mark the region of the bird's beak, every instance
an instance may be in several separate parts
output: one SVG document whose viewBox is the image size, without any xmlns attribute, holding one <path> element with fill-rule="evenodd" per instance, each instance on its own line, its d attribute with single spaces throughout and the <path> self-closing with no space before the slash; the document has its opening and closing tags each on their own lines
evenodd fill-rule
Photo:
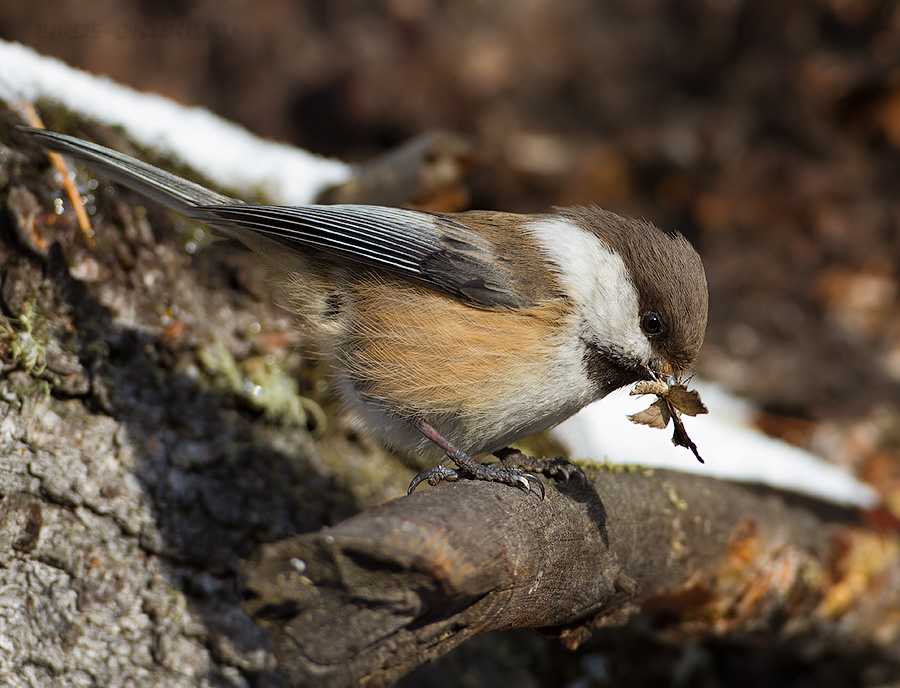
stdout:
<svg viewBox="0 0 900 688">
<path fill-rule="evenodd" d="M 662 361 L 655 367 L 650 370 L 656 379 L 663 381 L 670 387 L 680 383 L 684 371 L 680 370 L 676 370 L 672 364 L 666 361 Z"/>
<path fill-rule="evenodd" d="M 661 361 L 658 365 L 652 368 L 652 371 L 657 379 L 668 380 L 673 377 L 674 369 L 670 363 L 666 361 Z"/>
</svg>

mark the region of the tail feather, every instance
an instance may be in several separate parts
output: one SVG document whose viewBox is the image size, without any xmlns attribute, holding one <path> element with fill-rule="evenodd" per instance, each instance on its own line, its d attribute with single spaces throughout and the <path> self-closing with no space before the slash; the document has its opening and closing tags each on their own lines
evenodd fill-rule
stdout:
<svg viewBox="0 0 900 688">
<path fill-rule="evenodd" d="M 149 164 L 97 144 L 47 130 L 20 126 L 16 128 L 27 134 L 43 147 L 72 157 L 84 162 L 87 166 L 144 195 L 188 216 L 204 219 L 209 217 L 208 210 L 200 210 L 199 206 L 231 205 L 240 204 L 239 200 L 218 193 Z"/>
</svg>

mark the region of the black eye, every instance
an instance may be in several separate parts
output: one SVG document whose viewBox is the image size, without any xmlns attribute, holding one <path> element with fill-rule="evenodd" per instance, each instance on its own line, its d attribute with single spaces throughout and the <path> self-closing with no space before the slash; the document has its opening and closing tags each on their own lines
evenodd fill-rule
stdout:
<svg viewBox="0 0 900 688">
<path fill-rule="evenodd" d="M 648 335 L 658 334 L 662 329 L 662 322 L 659 316 L 653 312 L 646 312 L 641 317 L 640 324 L 643 331 Z"/>
</svg>

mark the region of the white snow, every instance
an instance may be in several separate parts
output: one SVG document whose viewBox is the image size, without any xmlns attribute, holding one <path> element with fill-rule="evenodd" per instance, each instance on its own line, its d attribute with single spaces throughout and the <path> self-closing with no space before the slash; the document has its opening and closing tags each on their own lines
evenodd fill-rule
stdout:
<svg viewBox="0 0 900 688">
<path fill-rule="evenodd" d="M 20 101 L 31 103 L 41 100 L 57 103 L 92 120 L 122 127 L 135 142 L 177 158 L 227 189 L 264 188 L 273 202 L 286 205 L 309 203 L 323 187 L 344 181 L 351 175 L 350 167 L 341 162 L 320 157 L 288 145 L 264 140 L 202 108 L 184 106 L 155 94 L 139 92 L 100 76 L 75 69 L 56 59 L 43 56 L 23 45 L 0 40 L 0 97 L 13 107 Z"/>
<path fill-rule="evenodd" d="M 664 431 L 633 423 L 625 417 L 647 408 L 655 399 L 653 395 L 629 396 L 629 389 L 622 389 L 587 407 L 552 431 L 555 437 L 568 448 L 572 457 L 589 457 L 598 461 L 671 469 L 724 479 L 763 484 L 841 504 L 871 507 L 878 503 L 877 493 L 870 487 L 857 480 L 849 471 L 829 463 L 806 451 L 764 434 L 751 426 L 752 407 L 716 385 L 695 379 L 690 387 L 698 391 L 710 413 L 693 417 L 683 416 L 684 425 L 705 463 L 701 465 L 689 450 L 672 444 L 672 424 Z"/>
</svg>

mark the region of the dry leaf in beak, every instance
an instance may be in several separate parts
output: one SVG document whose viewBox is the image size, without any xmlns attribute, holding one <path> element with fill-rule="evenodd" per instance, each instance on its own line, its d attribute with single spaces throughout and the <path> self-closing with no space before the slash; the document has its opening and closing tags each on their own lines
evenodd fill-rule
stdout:
<svg viewBox="0 0 900 688">
<path fill-rule="evenodd" d="M 627 417 L 633 422 L 664 430 L 671 418 L 674 428 L 672 440 L 673 444 L 690 449 L 700 462 L 704 463 L 698 452 L 696 445 L 687 434 L 680 416 L 682 413 L 692 416 L 709 412 L 696 390 L 689 390 L 682 384 L 668 385 L 660 380 L 638 382 L 631 392 L 632 395 L 653 394 L 659 398 L 645 410 Z"/>
<path fill-rule="evenodd" d="M 661 398 L 656 401 L 647 409 L 636 414 L 628 416 L 631 421 L 635 423 L 647 425 L 654 428 L 663 429 L 667 426 L 671 416 L 668 405 L 664 399 Z"/>
<path fill-rule="evenodd" d="M 682 383 L 668 387 L 666 397 L 670 404 L 680 412 L 692 416 L 708 413 L 708 410 L 701 400 L 699 394 L 696 390 L 688 390 Z"/>
</svg>

